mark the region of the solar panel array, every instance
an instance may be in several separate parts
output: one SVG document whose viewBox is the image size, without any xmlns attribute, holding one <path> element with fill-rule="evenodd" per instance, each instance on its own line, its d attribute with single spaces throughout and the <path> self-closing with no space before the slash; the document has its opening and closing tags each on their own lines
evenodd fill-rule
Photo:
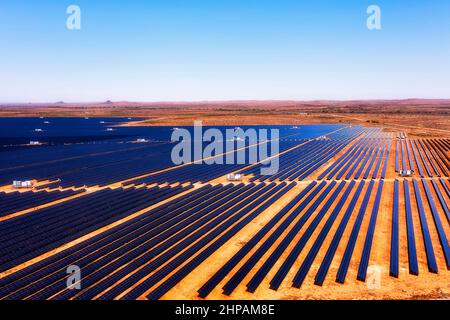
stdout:
<svg viewBox="0 0 450 320">
<path fill-rule="evenodd" d="M 234 234 L 261 213 L 277 199 L 291 189 L 295 184 L 273 184 L 226 185 L 206 186 L 195 190 L 168 203 L 157 207 L 115 228 L 106 234 L 102 233 L 92 238 L 26 269 L 18 276 L 14 274 L 0 280 L 2 298 L 11 299 L 43 299 L 92 298 L 100 294 L 104 298 L 113 298 L 130 289 L 125 298 L 137 297 L 147 290 L 158 279 L 162 279 L 190 257 L 196 256 L 197 263 L 219 248 Z M 73 264 L 83 267 L 83 290 L 78 292 L 66 289 L 66 267 Z M 157 269 L 158 271 L 138 286 L 134 285 Z"/>
<path fill-rule="evenodd" d="M 2 217 L 48 203 L 73 196 L 84 192 L 84 190 L 68 190 L 64 191 L 56 191 L 46 192 L 48 191 L 34 192 L 30 191 L 24 192 L 14 192 L 8 193 L 0 192 L 0 217 Z"/>
<path fill-rule="evenodd" d="M 179 186 L 174 188 L 166 187 L 161 188 L 157 187 L 152 188 L 106 189 L 96 192 L 90 193 L 67 202 L 63 202 L 0 222 L 0 240 L 3 244 L 0 250 L 0 270 L 3 271 L 35 257 L 102 227 L 167 198 L 187 188 Z"/>
<path fill-rule="evenodd" d="M 77 135 L 76 129 L 64 136 L 62 122 L 42 136 L 47 145 L 34 149 L 17 144 L 42 133 L 30 133 L 12 139 L 0 136 L 3 143 L 0 174 L 0 186 L 10 183 L 17 176 L 38 182 L 33 191 L 0 192 L 0 268 L 0 299 L 159 299 L 176 290 L 200 270 L 207 270 L 194 289 L 202 299 L 222 293 L 224 297 L 297 288 L 301 291 L 307 282 L 324 287 L 330 280 L 343 285 L 353 281 L 367 281 L 370 265 L 379 259 L 379 242 L 384 243 L 391 278 L 402 278 L 402 265 L 407 264 L 409 274 L 418 276 L 425 271 L 438 274 L 448 272 L 450 259 L 449 236 L 450 220 L 449 205 L 450 139 L 412 139 L 401 133 L 386 132 L 379 128 L 345 125 L 320 125 L 303 128 L 287 126 L 281 127 L 279 170 L 274 176 L 263 176 L 260 169 L 268 165 L 259 158 L 256 164 L 190 164 L 174 166 L 169 158 L 173 145 L 168 139 L 171 129 L 117 128 L 109 137 L 105 129 L 111 124 L 90 120 L 92 125 L 85 134 Z M 81 290 L 73 290 L 67 286 L 67 266 L 77 265 L 82 269 Z M 227 173 L 242 173 L 243 182 L 225 182 Z M 148 137 L 149 132 L 155 135 L 146 143 L 135 143 L 135 137 Z M 402 170 L 413 170 L 412 177 L 398 177 Z M 246 159 L 253 143 L 266 143 L 262 141 L 247 141 Z M 26 124 L 31 128 L 43 121 L 35 119 Z M 422 247 L 428 270 L 422 270 Z M 85 119 L 78 119 L 75 125 L 81 128 Z M 380 226 L 387 224 L 389 228 L 383 231 Z"/>
</svg>

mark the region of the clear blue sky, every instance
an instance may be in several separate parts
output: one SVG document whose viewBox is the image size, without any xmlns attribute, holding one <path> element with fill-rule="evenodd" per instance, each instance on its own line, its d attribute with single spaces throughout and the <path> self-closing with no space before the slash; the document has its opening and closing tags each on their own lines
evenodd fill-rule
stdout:
<svg viewBox="0 0 450 320">
<path fill-rule="evenodd" d="M 129 100 L 136 101 L 252 99 L 343 99 L 372 98 L 450 98 L 450 1 L 444 0 L 411 1 L 401 0 L 313 0 L 151 0 L 145 1 L 83 0 L 64 1 L 46 0 L 1 0 L 0 8 L 0 102 L 31 102 Z M 380 5 L 382 12 L 382 31 L 369 31 L 366 27 L 366 9 L 371 4 Z M 82 30 L 70 32 L 66 27 L 66 7 L 74 3 L 81 7 Z"/>
</svg>

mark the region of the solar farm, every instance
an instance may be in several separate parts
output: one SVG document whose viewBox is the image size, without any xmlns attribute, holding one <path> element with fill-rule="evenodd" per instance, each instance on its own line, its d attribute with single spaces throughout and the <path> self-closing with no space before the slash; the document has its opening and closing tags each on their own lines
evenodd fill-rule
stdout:
<svg viewBox="0 0 450 320">
<path fill-rule="evenodd" d="M 273 175 L 262 175 L 260 169 L 266 165 L 263 161 L 251 164 L 207 164 L 191 163 L 176 165 L 171 161 L 171 134 L 175 128 L 128 126 L 129 118 L 0 118 L 0 300 L 61 300 L 254 299 L 407 299 L 450 296 L 450 138 L 410 138 L 407 133 L 360 125 L 340 124 L 299 124 L 261 127 L 279 129 L 279 153 L 269 155 L 279 159 L 279 170 Z M 69 266 L 77 266 L 82 271 L 78 289 L 68 287 Z M 246 141 L 245 153 L 256 145 L 265 144 L 268 140 Z M 13 181 L 29 181 L 31 186 L 23 187 Z M 242 177 L 237 181 L 229 181 L 230 173 Z"/>
</svg>

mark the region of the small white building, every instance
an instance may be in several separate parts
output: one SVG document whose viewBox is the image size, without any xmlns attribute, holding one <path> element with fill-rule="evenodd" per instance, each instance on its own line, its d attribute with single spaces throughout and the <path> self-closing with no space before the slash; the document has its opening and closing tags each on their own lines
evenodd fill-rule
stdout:
<svg viewBox="0 0 450 320">
<path fill-rule="evenodd" d="M 410 177 L 414 175 L 414 170 L 400 170 L 399 173 L 400 176 L 403 177 Z"/>
<path fill-rule="evenodd" d="M 34 129 L 35 132 L 43 132 L 43 130 L 39 128 Z"/>
<path fill-rule="evenodd" d="M 230 181 L 242 181 L 242 177 L 241 174 L 237 173 L 231 173 L 233 174 L 228 174 L 227 176 L 227 180 Z"/>
<path fill-rule="evenodd" d="M 148 142 L 148 140 L 144 138 L 140 138 L 135 141 L 138 143 L 144 143 Z"/>
<path fill-rule="evenodd" d="M 33 146 L 40 145 L 42 144 L 38 141 L 31 141 L 30 140 L 29 145 Z"/>
<path fill-rule="evenodd" d="M 13 181 L 13 187 L 18 189 L 19 188 L 30 188 L 34 185 L 33 184 L 31 181 Z"/>
</svg>

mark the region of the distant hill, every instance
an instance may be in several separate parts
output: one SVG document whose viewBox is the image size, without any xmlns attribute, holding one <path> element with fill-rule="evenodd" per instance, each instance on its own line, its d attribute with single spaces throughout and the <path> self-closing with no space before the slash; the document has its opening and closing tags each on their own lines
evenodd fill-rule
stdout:
<svg viewBox="0 0 450 320">
<path fill-rule="evenodd" d="M 219 108 L 224 107 L 228 108 L 232 107 L 243 108 L 294 108 L 308 106 L 334 106 L 338 107 L 347 106 L 372 106 L 376 105 L 381 106 L 397 106 L 401 105 L 416 106 L 424 105 L 429 106 L 435 106 L 442 105 L 446 106 L 450 105 L 450 99 L 428 99 L 412 98 L 410 99 L 386 100 L 315 100 L 307 101 L 285 100 L 241 100 L 219 101 L 172 101 L 150 102 L 114 101 L 108 100 L 104 102 L 67 103 L 60 101 L 53 103 L 0 103 L 0 107 L 31 108 L 36 107 L 40 108 L 45 107 L 89 108 L 100 108 L 104 107 L 119 108 L 129 107 L 136 108 L 142 107 L 147 108 L 189 107 L 202 108 Z"/>
</svg>

